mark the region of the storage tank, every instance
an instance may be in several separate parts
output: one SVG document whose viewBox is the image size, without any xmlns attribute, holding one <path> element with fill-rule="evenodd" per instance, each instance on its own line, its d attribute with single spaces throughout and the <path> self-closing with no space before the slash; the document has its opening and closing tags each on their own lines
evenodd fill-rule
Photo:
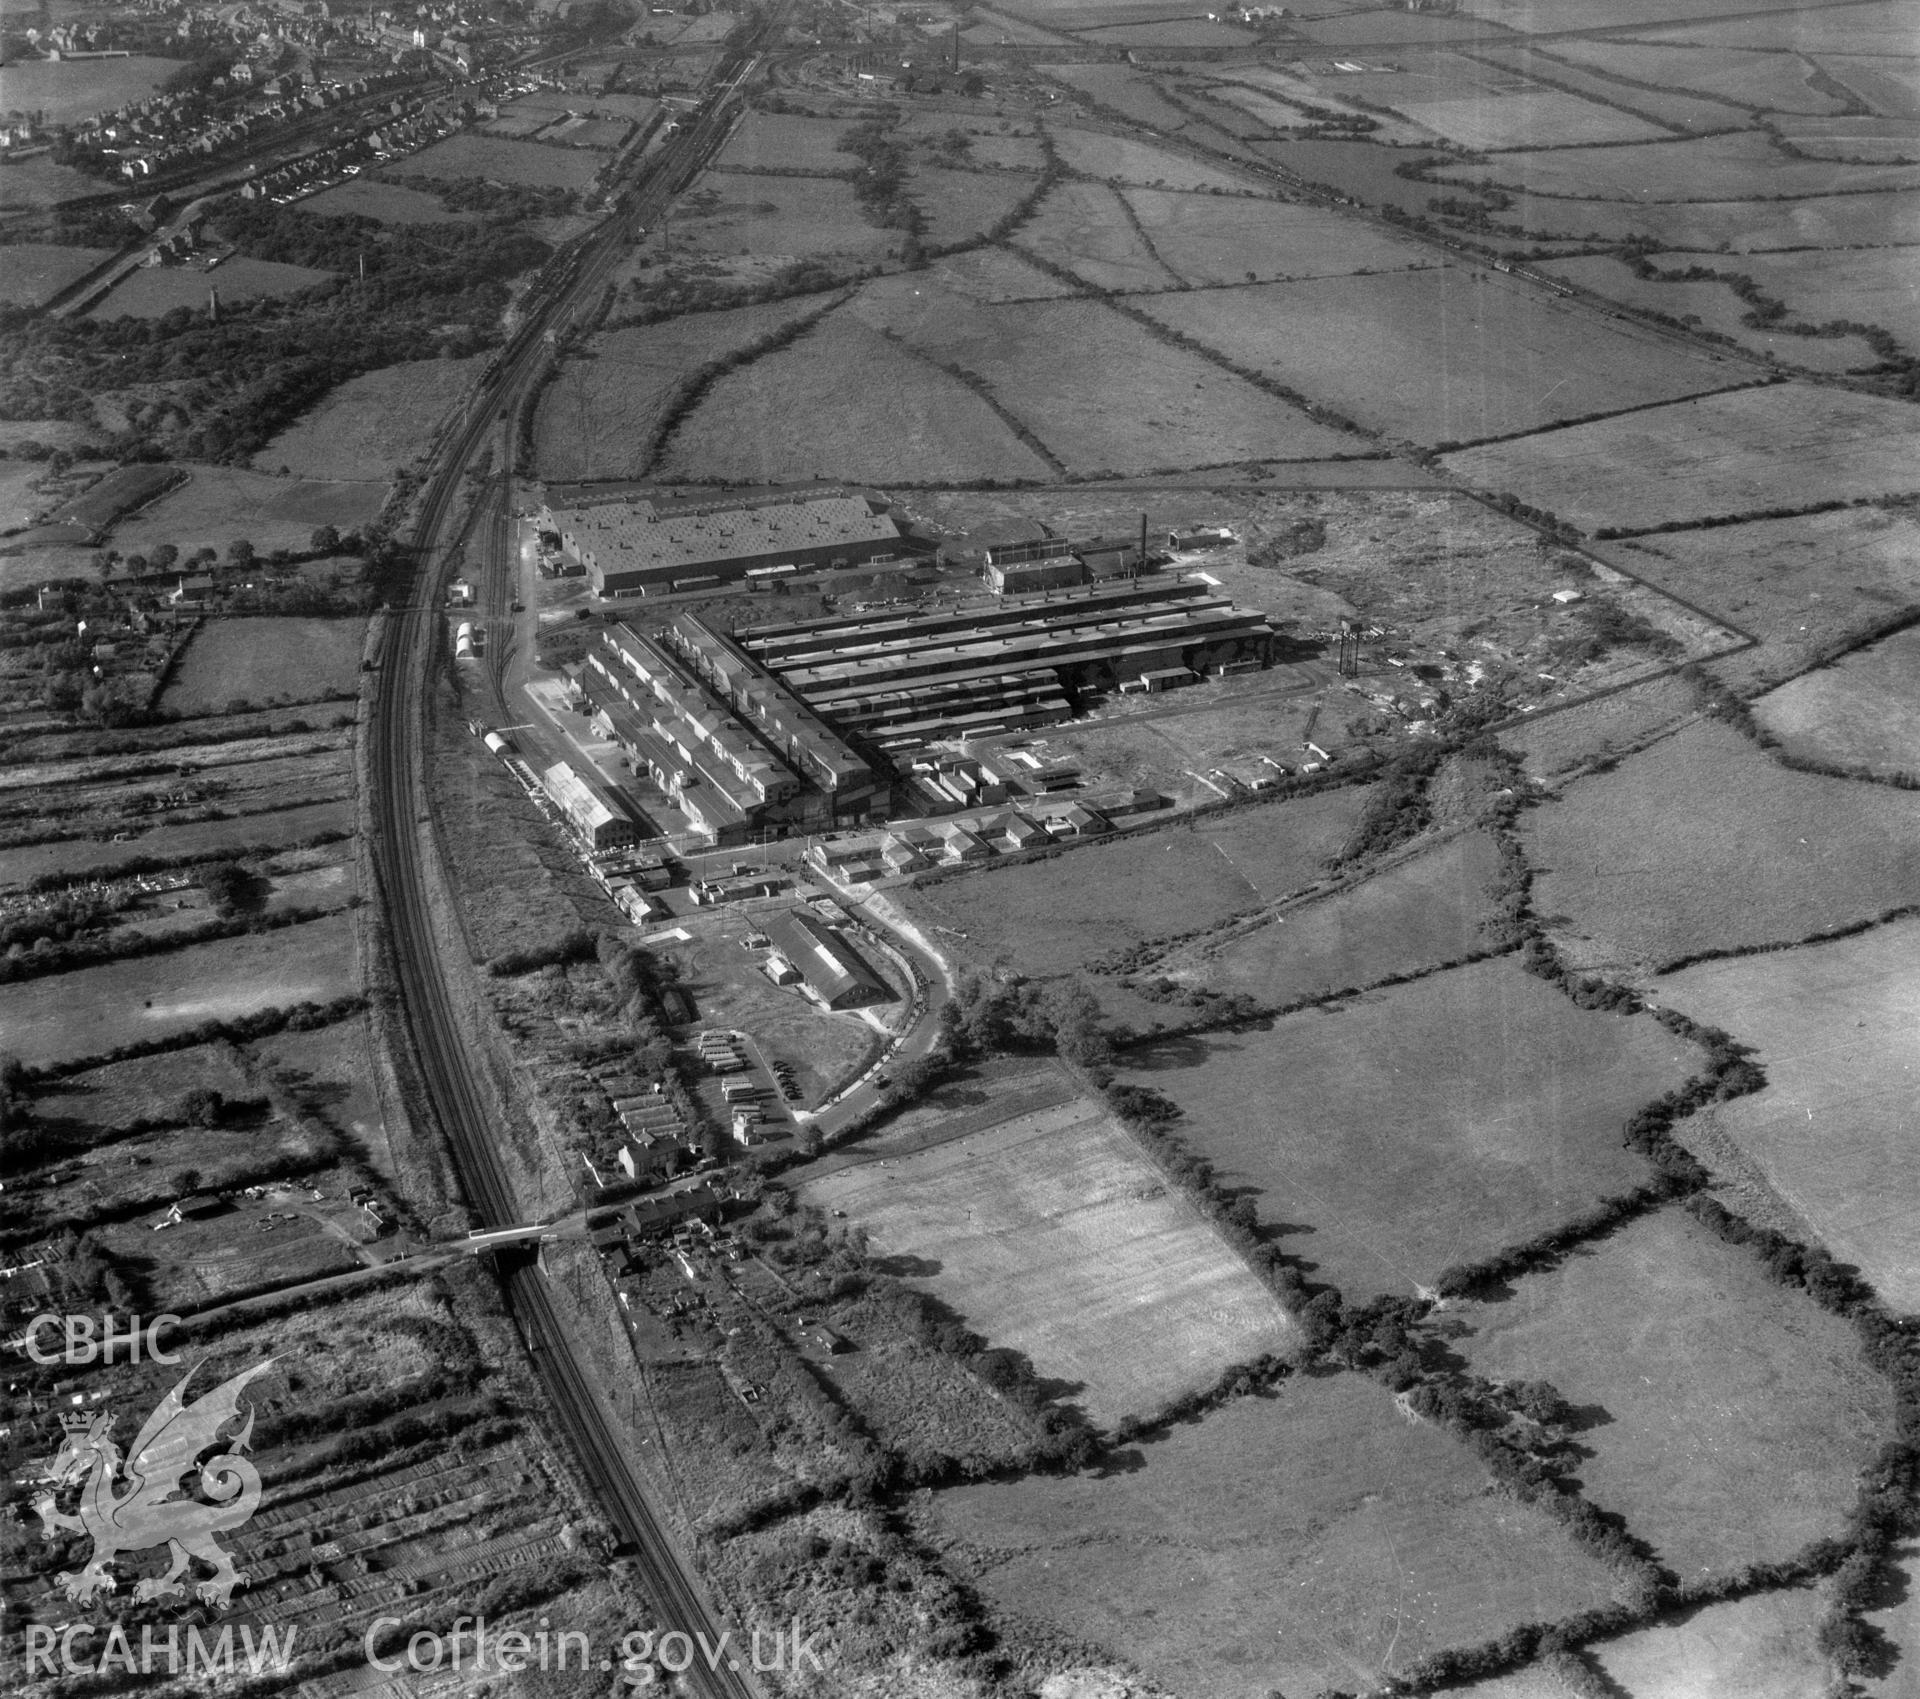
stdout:
<svg viewBox="0 0 1920 1699">
<path fill-rule="evenodd" d="M 463 621 L 457 626 L 455 635 L 457 642 L 471 642 L 472 628 L 471 622 Z"/>
<path fill-rule="evenodd" d="M 470 639 L 462 637 L 457 641 L 455 653 L 456 659 L 465 659 L 474 658 L 475 653 Z"/>
<path fill-rule="evenodd" d="M 499 733 L 490 731 L 485 736 L 483 740 L 485 747 L 491 752 L 497 755 L 505 755 L 511 747 L 506 739 Z"/>
</svg>

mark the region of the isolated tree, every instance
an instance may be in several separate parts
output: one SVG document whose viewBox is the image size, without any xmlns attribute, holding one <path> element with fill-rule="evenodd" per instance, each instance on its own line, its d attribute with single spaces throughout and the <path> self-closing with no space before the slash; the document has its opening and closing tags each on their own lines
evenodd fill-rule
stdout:
<svg viewBox="0 0 1920 1699">
<path fill-rule="evenodd" d="M 235 539 L 229 546 L 226 557 L 233 565 L 243 567 L 251 564 L 255 557 L 255 546 L 247 539 Z"/>
<path fill-rule="evenodd" d="M 176 545 L 169 543 L 157 546 L 151 557 L 151 564 L 156 570 L 163 571 L 171 569 L 180 558 L 180 552 Z"/>
<path fill-rule="evenodd" d="M 226 1104 L 222 1093 L 215 1089 L 203 1086 L 193 1088 L 182 1095 L 177 1112 L 181 1122 L 187 1125 L 209 1128 L 218 1126 L 224 1117 Z"/>
<path fill-rule="evenodd" d="M 335 552 L 339 547 L 341 539 L 337 528 L 331 525 L 321 525 L 312 532 L 310 539 L 310 545 L 313 552 L 322 554 Z"/>
</svg>

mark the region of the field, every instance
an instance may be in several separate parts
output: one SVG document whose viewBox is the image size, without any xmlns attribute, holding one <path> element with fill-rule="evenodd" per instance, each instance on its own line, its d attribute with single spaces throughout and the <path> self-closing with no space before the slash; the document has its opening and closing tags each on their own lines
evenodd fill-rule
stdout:
<svg viewBox="0 0 1920 1699">
<path fill-rule="evenodd" d="M 1829 1662 L 1814 1648 L 1823 1608 L 1821 1596 L 1810 1588 L 1794 1588 L 1709 1606 L 1687 1616 L 1596 1644 L 1586 1655 L 1616 1688 L 1634 1693 L 1698 1696 L 1702 1699 L 1799 1699 L 1822 1690 L 1829 1677 Z"/>
<path fill-rule="evenodd" d="M 1008 248 L 994 246 L 971 249 L 962 253 L 932 260 L 924 271 L 914 274 L 924 288 L 928 284 L 955 295 L 979 302 L 1055 298 L 1070 293 L 1069 287 L 1024 261 Z"/>
<path fill-rule="evenodd" d="M 988 307 L 888 284 L 864 291 L 856 309 L 865 319 L 897 332 L 935 361 L 955 364 L 985 381 L 998 402 L 1040 439 L 1071 473 L 1132 473 L 1185 465 L 1214 465 L 1261 456 L 1309 459 L 1361 448 L 1357 439 L 1317 423 L 1289 404 L 1194 353 L 1169 344 L 1099 302 L 1076 300 L 1012 303 Z"/>
<path fill-rule="evenodd" d="M 1170 20 L 1118 25 L 1081 31 L 1084 40 L 1096 45 L 1123 47 L 1135 46 L 1216 48 L 1250 46 L 1255 39 L 1251 32 L 1202 19 Z"/>
<path fill-rule="evenodd" d="M 1491 98 L 1472 96 L 1427 100 L 1394 99 L 1392 105 L 1414 122 L 1459 145 L 1481 151 L 1653 141 L 1668 135 L 1661 127 L 1631 114 L 1552 89 L 1533 89 Z"/>
<path fill-rule="evenodd" d="M 1637 574 L 1711 608 L 1764 640 L 1761 649 L 1720 664 L 1723 675 L 1780 678 L 1796 673 L 1832 644 L 1920 598 L 1920 522 L 1906 511 L 1863 508 L 1646 537 L 1600 548 Z"/>
<path fill-rule="evenodd" d="M 926 214 L 926 241 L 933 246 L 944 246 L 972 240 L 1001 222 L 1034 190 L 1039 177 L 1020 174 L 949 169 L 923 164 L 916 168 L 909 184 L 910 193 Z"/>
<path fill-rule="evenodd" d="M 742 173 L 711 173 L 701 178 L 694 194 L 676 208 L 670 234 L 674 250 L 731 259 L 756 270 L 774 269 L 799 257 L 837 255 L 869 262 L 879 258 L 898 242 L 898 234 L 867 222 L 848 182 L 836 179 L 746 175 Z M 656 230 L 641 251 L 655 253 L 666 238 Z"/>
<path fill-rule="evenodd" d="M 0 87 L 6 110 L 43 111 L 48 126 L 67 126 L 98 113 L 111 111 L 147 98 L 181 68 L 179 60 L 133 55 L 123 58 L 91 60 L 14 60 L 6 65 Z"/>
<path fill-rule="evenodd" d="M 1185 281 L 1201 285 L 1247 282 L 1251 272 L 1262 282 L 1430 266 L 1435 263 L 1429 250 L 1406 244 L 1370 225 L 1328 209 L 1296 203 L 1247 201 L 1138 189 L 1125 190 L 1125 198 L 1167 262 Z"/>
<path fill-rule="evenodd" d="M 1560 56 L 1561 41 L 1551 41 L 1544 47 L 1531 43 L 1497 47 L 1477 42 L 1471 51 L 1478 62 L 1493 65 L 1525 79 L 1555 85 L 1641 115 L 1678 133 L 1699 134 L 1719 131 L 1741 122 L 1745 115 L 1724 102 L 1660 87 L 1619 81 Z"/>
<path fill-rule="evenodd" d="M 1660 998 L 1700 1020 L 1721 1025 L 1756 1050 L 1770 1081 L 1767 1090 L 1718 1109 L 1717 1122 L 1841 1261 L 1856 1264 L 1897 1310 L 1920 1306 L 1920 1155 L 1911 1136 L 1911 1078 L 1920 1061 L 1916 1022 L 1920 1007 L 1910 966 L 1920 927 L 1905 920 L 1850 939 L 1795 950 L 1702 964 L 1660 981 Z"/>
<path fill-rule="evenodd" d="M 483 178 L 514 185 L 583 189 L 591 182 L 607 156 L 588 150 L 568 149 L 462 132 L 379 168 L 384 177 Z"/>
<path fill-rule="evenodd" d="M 55 164 L 49 156 L 43 155 L 9 165 L 4 173 L 0 173 L 0 211 L 47 207 L 100 192 L 99 180 L 72 168 Z"/>
<path fill-rule="evenodd" d="M 42 304 L 113 255 L 113 249 L 64 246 L 40 243 L 13 243 L 0 248 L 0 307 L 33 307 Z"/>
<path fill-rule="evenodd" d="M 361 176 L 294 203 L 298 208 L 321 216 L 362 216 L 393 224 L 468 222 L 476 215 L 447 208 L 435 195 L 399 184 Z"/>
<path fill-rule="evenodd" d="M 1920 878 L 1920 794 L 1788 771 L 1722 723 L 1702 720 L 1623 762 L 1615 771 L 1581 778 L 1557 802 L 1524 817 L 1536 873 L 1535 900 L 1562 946 L 1581 967 L 1634 972 L 1705 949 L 1788 941 L 1870 917 L 1896 901 L 1909 900 Z"/>
<path fill-rule="evenodd" d="M 1499 871 L 1493 840 L 1478 833 L 1461 835 L 1342 894 L 1293 908 L 1228 941 L 1177 953 L 1155 964 L 1152 972 L 1216 990 L 1245 993 L 1272 1007 L 1454 960 L 1489 943 L 1482 922 L 1492 914 L 1485 892 Z"/>
<path fill-rule="evenodd" d="M 355 691 L 366 626 L 363 619 L 265 618 L 219 620 L 197 631 L 161 699 L 161 710 L 189 715 L 210 711 L 236 697 L 260 703 L 276 701 L 303 702 Z"/>
<path fill-rule="evenodd" d="M 929 1263 L 927 1287 L 994 1346 L 1023 1352 L 1044 1380 L 1066 1382 L 1064 1396 L 1101 1425 L 1157 1410 L 1182 1393 L 1210 1383 L 1224 1367 L 1285 1346 L 1291 1326 L 1276 1300 L 1096 1105 L 1080 1101 L 1018 1117 L 913 1154 L 842 1169 L 804 1187 L 805 1200 L 839 1210 L 867 1230 L 875 1253 Z"/>
<path fill-rule="evenodd" d="M 1179 279 L 1140 238 L 1126 218 L 1118 190 L 1104 184 L 1080 180 L 1064 180 L 1045 197 L 1037 213 L 1018 233 L 1018 244 L 1057 266 L 1062 266 L 1101 289 L 1131 291 L 1163 289 L 1177 285 Z M 1227 203 L 1226 213 L 1244 217 L 1250 209 L 1236 199 Z M 1198 204 L 1211 204 L 1211 196 Z"/>
<path fill-rule="evenodd" d="M 1128 1078 L 1168 1094 L 1186 1113 L 1176 1129 L 1191 1149 L 1216 1164 L 1223 1184 L 1250 1188 L 1264 1223 L 1283 1229 L 1282 1247 L 1352 1299 L 1432 1285 L 1441 1270 L 1531 1236 L 1647 1178 L 1644 1163 L 1621 1145 L 1619 1128 L 1631 1113 L 1695 1071 L 1695 1053 L 1648 1019 L 1581 1011 L 1556 989 L 1502 958 L 1281 1019 L 1268 1029 L 1157 1042 L 1130 1053 Z"/>
<path fill-rule="evenodd" d="M 1613 39 L 1593 41 L 1574 38 L 1555 43 L 1555 51 L 1574 61 L 1605 72 L 1678 90 L 1688 90 L 1718 97 L 1736 108 L 1786 114 L 1822 114 L 1845 110 L 1842 101 L 1812 85 L 1813 63 L 1796 53 L 1761 52 L 1675 43 L 1642 43 Z"/>
<path fill-rule="evenodd" d="M 285 296 L 330 281 L 336 274 L 304 267 L 243 257 L 232 258 L 210 271 L 194 267 L 155 266 L 137 269 L 89 310 L 87 316 L 103 320 L 123 317 L 158 318 L 178 308 L 206 309 L 210 292 L 216 292 L 224 303 L 232 304 L 257 298 Z"/>
<path fill-rule="evenodd" d="M 1789 753 L 1881 773 L 1920 773 L 1920 632 L 1911 627 L 1831 666 L 1805 673 L 1758 701 L 1755 714 Z"/>
<path fill-rule="evenodd" d="M 1905 493 L 1920 487 L 1920 423 L 1903 401 L 1790 383 L 1711 396 L 1448 455 L 1449 469 L 1481 488 L 1509 491 L 1586 529 L 1605 525 L 1643 527 L 1807 502 Z"/>
<path fill-rule="evenodd" d="M 1752 1252 L 1724 1242 L 1672 1207 L 1634 1222 L 1553 1270 L 1515 1282 L 1511 1297 L 1458 1309 L 1467 1331 L 1451 1343 L 1475 1372 L 1495 1379 L 1546 1379 L 1582 1412 L 1580 1480 L 1597 1507 L 1614 1512 L 1686 1581 L 1792 1556 L 1814 1538 L 1838 1534 L 1853 1500 L 1856 1473 L 1876 1451 L 1892 1409 L 1888 1389 L 1862 1363 L 1850 1324 L 1770 1280 Z"/>
<path fill-rule="evenodd" d="M 819 308 L 818 300 L 804 300 L 678 317 L 657 325 L 602 333 L 588 342 L 586 357 L 567 361 L 542 396 L 536 423 L 537 465 L 542 476 L 586 480 L 641 476 L 654 430 L 683 383 L 710 364 Z"/>
<path fill-rule="evenodd" d="M 353 824 L 352 803 L 343 798 L 210 822 L 180 825 L 155 824 L 144 831 L 134 830 L 126 842 L 65 840 L 0 850 L 0 887 L 25 883 L 43 874 L 80 869 L 107 869 L 144 856 L 206 855 L 209 859 L 231 849 L 293 844 L 325 832 L 350 830 Z"/>
<path fill-rule="evenodd" d="M 860 166 L 856 156 L 837 147 L 853 126 L 834 119 L 754 111 L 745 116 L 715 160 L 716 167 L 752 171 L 770 168 L 819 171 L 851 176 Z"/>
<path fill-rule="evenodd" d="M 1171 189 L 1203 190 L 1220 189 L 1244 195 L 1253 185 L 1253 181 L 1154 146 L 1126 138 L 1069 128 L 1055 132 L 1056 148 L 1063 162 L 1076 172 L 1095 179 Z"/>
<path fill-rule="evenodd" d="M 1819 161 L 1795 159 L 1775 148 L 1764 134 L 1743 131 L 1736 134 L 1613 147 L 1505 153 L 1488 166 L 1451 166 L 1433 174 L 1437 183 L 1478 181 L 1490 175 L 1496 182 L 1520 184 L 1534 195 L 1646 202 L 1705 200 L 1826 194 L 1834 188 L 1834 166 Z M 1850 187 L 1904 189 L 1920 185 L 1920 166 L 1853 167 L 1848 174 Z"/>
<path fill-rule="evenodd" d="M 1501 743 L 1522 756 L 1532 774 L 1546 779 L 1593 758 L 1618 753 L 1699 710 L 1695 694 L 1682 680 L 1670 676 L 1549 715 L 1542 715 L 1501 732 Z"/>
<path fill-rule="evenodd" d="M 384 484 L 281 478 L 234 467 L 194 465 L 185 484 L 115 527 L 112 541 L 123 553 L 146 552 L 169 542 L 186 554 L 201 547 L 215 547 L 223 556 L 232 540 L 245 538 L 262 556 L 278 549 L 306 552 L 315 528 L 330 524 L 343 533 L 363 526 L 378 512 L 386 493 Z"/>
<path fill-rule="evenodd" d="M 1015 868 L 965 875 L 897 893 L 917 919 L 962 937 L 967 958 L 1037 976 L 1067 973 L 1086 961 L 1144 940 L 1207 926 L 1262 906 L 1315 882 L 1360 815 L 1367 794 L 1355 786 L 1178 828 L 1153 831 L 1087 847 Z"/>
<path fill-rule="evenodd" d="M 0 986 L 0 1029 L 7 1030 L 10 1050 L 29 1065 L 108 1051 L 121 1045 L 167 1036 L 208 1021 L 231 1019 L 268 1007 L 327 1000 L 348 993 L 354 986 L 353 919 L 345 912 L 296 927 L 184 947 L 171 952 Z"/>
<path fill-rule="evenodd" d="M 1741 322 L 1750 309 L 1727 283 L 1706 280 L 1678 281 L 1639 278 L 1619 257 L 1607 255 L 1556 260 L 1541 268 L 1550 274 L 1624 305 L 1698 323 L 1701 330 L 1726 336 L 1744 350 L 1770 356 L 1788 365 L 1825 372 L 1839 372 L 1876 365 L 1880 359 L 1860 336 L 1807 337 L 1775 329 L 1754 328 Z M 1720 256 L 1662 253 L 1652 261 L 1662 269 L 1683 270 L 1696 263 L 1752 275 L 1777 256 L 1743 256 L 1736 267 Z M 1801 292 L 1797 308 L 1812 308 L 1817 320 L 1826 317 L 1825 305 Z M 1862 255 L 1871 269 L 1885 271 L 1888 263 L 1879 254 Z M 1819 253 L 1822 264 L 1836 267 L 1853 256 Z M 1807 312 L 1796 309 L 1794 319 L 1805 320 Z M 1858 312 L 1844 315 L 1868 323 Z M 1778 297 L 1777 287 L 1767 292 Z"/>
<path fill-rule="evenodd" d="M 1608 1601 L 1609 1573 L 1574 1549 L 1543 1515 L 1495 1492 L 1471 1453 L 1437 1428 L 1407 1422 L 1384 1389 L 1356 1376 L 1291 1379 L 1271 1398 L 1242 1399 L 1140 1448 L 1125 1471 L 964 1487 L 937 1494 L 915 1522 L 1006 1619 L 1075 1643 L 1099 1642 L 1139 1667 L 1162 1690 L 1217 1699 L 1267 1699 L 1275 1692 L 1365 1691 L 1431 1650 L 1493 1637 L 1521 1621 L 1549 1621 Z"/>
<path fill-rule="evenodd" d="M 1141 304 L 1152 317 L 1377 430 L 1427 443 L 1459 442 L 1541 428 L 1558 420 L 1664 400 L 1733 382 L 1731 374 L 1703 357 L 1684 355 L 1635 329 L 1595 323 L 1589 315 L 1508 278 L 1449 265 L 1415 272 L 1203 291 L 1154 298 Z"/>
<path fill-rule="evenodd" d="M 255 456 L 255 466 L 266 472 L 285 468 L 301 478 L 384 481 L 429 451 L 439 422 L 466 397 L 488 356 L 478 355 L 463 359 L 410 361 L 357 376 L 339 386 L 289 428 L 281 432 Z"/>
<path fill-rule="evenodd" d="M 845 314 L 836 314 L 794 345 L 723 377 L 673 435 L 662 463 L 666 475 L 778 482 L 822 476 L 875 482 L 910 481 L 946 482 L 962 469 L 968 476 L 1047 479 L 1051 469 L 980 398 L 944 374 Z M 860 408 L 845 406 L 850 387 L 863 395 Z M 795 433 L 793 420 L 809 420 L 808 432 Z"/>
</svg>

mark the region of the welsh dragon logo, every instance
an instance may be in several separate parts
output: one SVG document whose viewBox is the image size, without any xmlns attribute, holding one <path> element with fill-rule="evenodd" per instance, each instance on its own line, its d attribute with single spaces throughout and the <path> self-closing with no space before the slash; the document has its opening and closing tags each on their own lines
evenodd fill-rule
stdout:
<svg viewBox="0 0 1920 1699">
<path fill-rule="evenodd" d="M 47 1538 L 62 1532 L 89 1534 L 93 1542 L 92 1558 L 80 1572 L 60 1572 L 56 1582 L 68 1598 L 83 1605 L 118 1586 L 109 1566 L 122 1553 L 169 1545 L 173 1563 L 164 1575 L 140 1580 L 133 1591 L 136 1602 L 183 1596 L 189 1563 L 196 1558 L 216 1572 L 192 1588 L 200 1601 L 224 1610 L 244 1577 L 213 1536 L 245 1525 L 260 1503 L 262 1481 L 246 1457 L 254 1424 L 251 1404 L 242 1419 L 240 1391 L 274 1361 L 269 1358 L 188 1403 L 185 1389 L 196 1371 L 191 1368 L 151 1412 L 126 1458 L 109 1437 L 113 1419 L 106 1411 L 63 1415 L 63 1444 L 35 1479 L 49 1487 L 32 1501 Z M 58 1495 L 78 1483 L 78 1516 L 57 1509 Z M 187 1496 L 181 1483 L 195 1468 L 203 1499 Z M 239 1430 L 223 1437 L 220 1430 L 237 1421 Z"/>
</svg>

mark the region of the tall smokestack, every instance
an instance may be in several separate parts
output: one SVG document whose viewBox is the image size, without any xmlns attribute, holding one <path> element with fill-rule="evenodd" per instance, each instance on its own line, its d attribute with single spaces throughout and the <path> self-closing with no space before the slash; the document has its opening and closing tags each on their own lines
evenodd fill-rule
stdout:
<svg viewBox="0 0 1920 1699">
<path fill-rule="evenodd" d="M 219 323 L 219 304 L 217 292 L 217 288 L 210 287 L 208 297 L 209 322 L 215 324 Z"/>
<path fill-rule="evenodd" d="M 1144 573 L 1147 556 L 1147 537 L 1148 517 L 1144 510 L 1141 515 L 1139 551 L 1135 567 L 1136 576 Z"/>
</svg>

